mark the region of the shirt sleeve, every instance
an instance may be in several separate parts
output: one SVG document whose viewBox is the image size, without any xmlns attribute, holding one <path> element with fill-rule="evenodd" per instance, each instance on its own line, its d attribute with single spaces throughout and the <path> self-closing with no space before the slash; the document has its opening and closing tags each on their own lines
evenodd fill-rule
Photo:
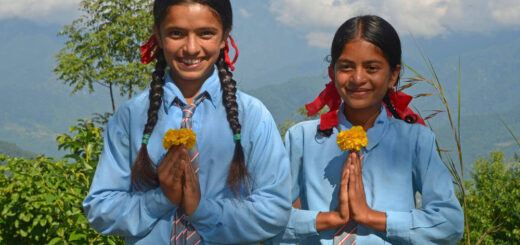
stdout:
<svg viewBox="0 0 520 245">
<path fill-rule="evenodd" d="M 303 151 L 302 147 L 303 141 L 303 135 L 293 127 L 285 134 L 285 148 L 289 156 L 291 171 L 291 182 L 292 202 L 296 201 L 300 196 L 301 192 L 300 186 L 303 177 L 302 170 L 302 161 Z M 283 237 L 284 242 L 295 242 L 297 241 L 313 235 L 318 235 L 316 228 L 316 219 L 319 211 L 309 210 L 304 210 L 292 208 L 290 218 L 287 226 L 284 232 Z"/>
<path fill-rule="evenodd" d="M 83 207 L 88 221 L 92 227 L 102 234 L 110 234 L 122 236 L 142 236 L 151 231 L 157 221 L 163 216 L 173 210 L 177 206 L 170 202 L 162 192 L 160 188 L 152 189 L 145 192 L 133 191 L 131 187 L 130 178 L 131 168 L 133 160 L 130 155 L 130 139 L 126 129 L 128 125 L 128 114 L 123 107 L 113 116 L 107 125 L 104 140 L 104 147 L 88 194 L 83 202 Z"/>
<path fill-rule="evenodd" d="M 407 212 L 396 212 L 390 211 L 386 212 L 387 218 L 387 238 L 397 243 L 416 244 L 456 244 L 462 237 L 464 226 L 464 215 L 458 200 L 455 195 L 451 175 L 441 160 L 437 151 L 435 141 L 435 137 L 431 131 L 427 130 L 421 130 L 418 137 L 416 148 L 416 160 L 414 168 L 414 181 L 417 188 L 422 195 L 422 209 L 414 209 Z"/>
<path fill-rule="evenodd" d="M 273 119 L 267 110 L 263 109 L 262 114 L 257 118 L 250 112 L 248 120 L 258 119 L 247 138 L 241 139 L 249 141 L 251 147 L 246 157 L 248 169 L 250 176 L 250 195 L 242 195 L 242 199 L 234 197 L 217 199 L 213 198 L 202 198 L 195 212 L 187 218 L 204 240 L 210 243 L 232 244 L 257 242 L 271 238 L 282 232 L 288 221 L 291 207 L 290 198 L 290 183 L 289 162 L 278 131 Z"/>
</svg>

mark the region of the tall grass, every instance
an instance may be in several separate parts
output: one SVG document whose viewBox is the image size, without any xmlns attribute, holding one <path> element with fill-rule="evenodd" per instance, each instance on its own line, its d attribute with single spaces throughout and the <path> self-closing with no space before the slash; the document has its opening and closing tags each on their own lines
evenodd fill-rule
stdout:
<svg viewBox="0 0 520 245">
<path fill-rule="evenodd" d="M 406 64 L 405 67 L 414 73 L 415 77 L 409 78 L 404 81 L 405 85 L 401 89 L 409 88 L 418 83 L 425 83 L 431 86 L 435 92 L 431 93 L 418 94 L 414 97 L 425 97 L 434 95 L 438 95 L 444 109 L 436 110 L 431 114 L 423 118 L 426 120 L 431 129 L 431 126 L 428 120 L 443 112 L 447 113 L 450 127 L 453 134 L 453 140 L 456 146 L 456 153 L 458 157 L 458 161 L 453 159 L 450 155 L 451 151 L 441 149 L 437 140 L 436 143 L 441 158 L 452 176 L 454 183 L 458 188 L 462 197 L 465 220 L 465 231 L 464 242 L 469 245 L 471 244 L 470 237 L 470 229 L 466 212 L 467 211 L 466 196 L 464 184 L 464 168 L 462 155 L 461 136 L 461 63 L 459 58 L 458 75 L 458 102 L 457 106 L 458 110 L 456 114 L 456 122 L 454 121 L 454 117 L 444 89 L 431 60 L 422 53 L 422 57 L 432 77 L 432 80 L 427 78 Z"/>
</svg>

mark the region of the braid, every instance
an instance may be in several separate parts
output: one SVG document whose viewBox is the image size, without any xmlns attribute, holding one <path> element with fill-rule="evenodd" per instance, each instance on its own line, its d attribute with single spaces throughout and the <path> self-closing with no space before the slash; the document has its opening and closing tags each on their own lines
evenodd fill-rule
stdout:
<svg viewBox="0 0 520 245">
<path fill-rule="evenodd" d="M 143 138 L 147 138 L 151 135 L 158 120 L 158 112 L 162 103 L 163 87 L 165 83 L 164 79 L 166 63 L 162 49 L 158 51 L 155 70 L 152 74 L 152 79 L 151 88 L 149 94 L 150 106 L 149 104 L 147 122 L 144 129 Z M 147 142 L 143 141 L 131 170 L 131 182 L 133 187 L 142 191 L 149 188 L 154 188 L 159 186 L 159 183 L 154 163 L 150 158 L 147 149 Z"/>
<path fill-rule="evenodd" d="M 391 104 L 390 99 L 387 92 L 387 94 L 384 96 L 383 101 L 384 103 L 394 118 L 405 121 L 406 122 L 411 124 L 416 123 L 418 119 L 416 115 L 414 114 L 408 115 L 404 117 L 406 118 L 401 118 L 401 117 L 397 112 L 395 109 L 395 107 Z"/>
<path fill-rule="evenodd" d="M 383 101 L 386 106 L 390 112 L 393 116 L 393 117 L 397 119 L 402 120 L 402 119 L 399 115 L 395 109 L 395 107 L 391 104 L 390 99 L 388 95 L 388 93 L 387 92 L 383 98 Z"/>
<path fill-rule="evenodd" d="M 330 129 L 321 130 L 320 127 L 320 126 L 318 123 L 317 130 L 318 134 L 319 134 L 325 137 L 330 137 L 332 134 L 333 130 L 332 128 Z"/>
<path fill-rule="evenodd" d="M 238 116 L 238 105 L 236 99 L 236 81 L 232 79 L 232 73 L 228 70 L 228 66 L 224 60 L 225 55 L 222 49 L 217 63 L 217 67 L 223 91 L 223 103 L 225 107 L 228 121 L 234 135 L 241 134 L 241 125 Z M 244 152 L 240 140 L 236 140 L 234 154 L 230 167 L 226 183 L 233 192 L 238 195 L 241 183 L 247 191 L 247 181 L 249 174 L 245 165 Z"/>
</svg>

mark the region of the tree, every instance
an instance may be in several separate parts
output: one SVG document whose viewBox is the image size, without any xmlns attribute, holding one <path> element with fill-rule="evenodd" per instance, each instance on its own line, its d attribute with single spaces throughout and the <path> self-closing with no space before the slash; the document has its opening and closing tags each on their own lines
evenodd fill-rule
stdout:
<svg viewBox="0 0 520 245">
<path fill-rule="evenodd" d="M 513 244 L 520 241 L 520 228 L 518 225 L 520 222 L 520 189 L 520 158 L 516 157 L 512 161 L 506 162 L 504 159 L 504 153 L 497 151 L 491 153 L 491 157 L 477 159 L 474 165 L 474 170 L 471 181 L 466 181 L 466 193 L 467 203 L 466 216 L 469 222 L 471 229 L 470 235 L 475 244 Z"/>
<path fill-rule="evenodd" d="M 130 98 L 135 92 L 136 88 L 143 89 L 151 80 L 151 68 L 140 63 L 139 46 L 147 40 L 151 34 L 153 20 L 151 12 L 151 0 L 81 0 L 80 9 L 85 15 L 73 21 L 71 25 L 66 25 L 59 34 L 68 38 L 64 47 L 56 54 L 57 64 L 54 71 L 63 82 L 73 88 L 72 94 L 87 88 L 90 93 L 95 91 L 94 85 L 98 84 L 109 89 L 112 109 L 115 113 L 114 89 L 118 88 L 122 97 L 126 95 Z"/>
</svg>

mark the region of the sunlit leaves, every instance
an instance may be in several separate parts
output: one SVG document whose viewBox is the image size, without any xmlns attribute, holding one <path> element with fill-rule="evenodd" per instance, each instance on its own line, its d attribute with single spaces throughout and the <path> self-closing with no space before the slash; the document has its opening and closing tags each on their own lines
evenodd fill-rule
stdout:
<svg viewBox="0 0 520 245">
<path fill-rule="evenodd" d="M 113 89 L 119 88 L 120 94 L 130 96 L 138 90 L 144 88 L 150 81 L 151 67 L 140 64 L 139 46 L 146 41 L 152 32 L 151 0 L 83 0 L 80 4 L 80 9 L 84 14 L 69 25 L 64 26 L 58 34 L 67 38 L 65 45 L 56 56 L 57 62 L 55 71 L 59 78 L 73 88 L 73 93 L 86 89 L 90 92 L 94 91 L 96 84 Z"/>
</svg>

